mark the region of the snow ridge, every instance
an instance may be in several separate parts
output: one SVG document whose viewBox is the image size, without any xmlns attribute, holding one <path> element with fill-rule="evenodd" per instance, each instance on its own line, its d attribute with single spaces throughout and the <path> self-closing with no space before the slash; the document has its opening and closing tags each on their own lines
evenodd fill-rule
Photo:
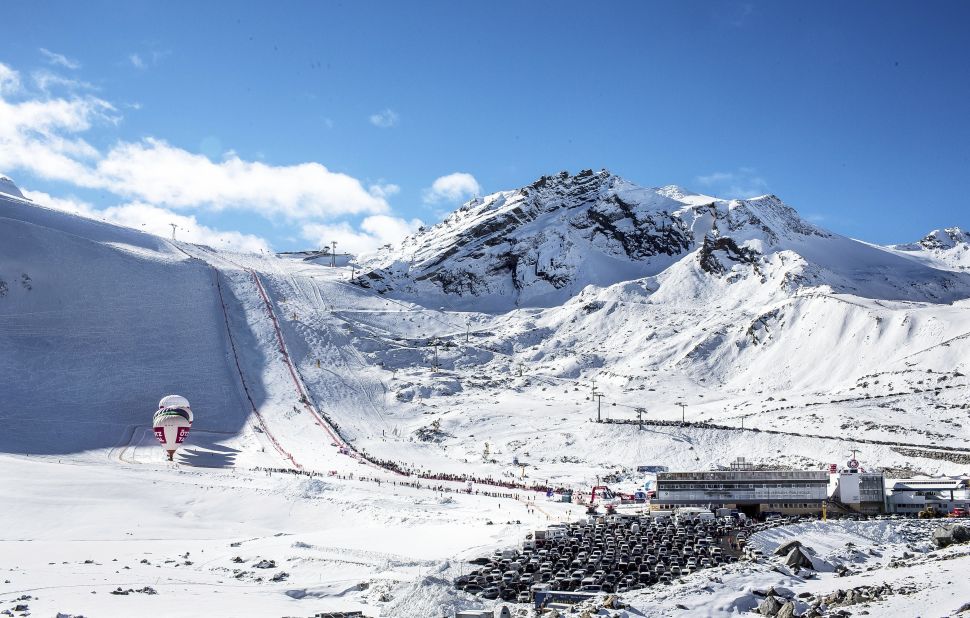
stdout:
<svg viewBox="0 0 970 618">
<path fill-rule="evenodd" d="M 547 307 L 560 305 L 590 285 L 600 287 L 657 276 L 673 268 L 699 268 L 710 277 L 730 277 L 733 282 L 750 275 L 766 282 L 778 254 L 799 262 L 798 268 L 787 267 L 782 293 L 790 295 L 805 287 L 819 287 L 871 297 L 948 303 L 968 295 L 970 280 L 928 261 L 916 266 L 912 260 L 900 260 L 899 252 L 849 239 L 813 225 L 773 194 L 745 200 L 726 200 L 691 192 L 676 186 L 643 188 L 606 171 L 584 170 L 573 176 L 566 172 L 543 177 L 523 188 L 495 193 L 469 202 L 435 226 L 422 229 L 395 249 L 362 257 L 363 273 L 357 282 L 378 292 L 489 311 L 503 311 L 515 307 Z M 965 241 L 965 235 L 954 227 L 927 237 L 919 247 L 936 252 Z"/>
</svg>

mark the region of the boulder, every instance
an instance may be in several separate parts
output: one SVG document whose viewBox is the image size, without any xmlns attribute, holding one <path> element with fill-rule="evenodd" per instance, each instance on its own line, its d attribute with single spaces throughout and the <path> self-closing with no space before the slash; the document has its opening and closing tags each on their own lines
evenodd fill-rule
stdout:
<svg viewBox="0 0 970 618">
<path fill-rule="evenodd" d="M 775 617 L 778 613 L 783 605 L 775 596 L 767 596 L 758 607 L 758 611 L 761 615 Z"/>
<path fill-rule="evenodd" d="M 789 601 L 784 604 L 776 615 L 776 618 L 795 618 L 795 605 L 793 601 Z"/>
<path fill-rule="evenodd" d="M 939 527 L 933 531 L 933 541 L 939 548 L 943 548 L 952 544 L 963 543 L 970 541 L 970 528 L 961 524 L 950 524 Z"/>
<path fill-rule="evenodd" d="M 802 546 L 801 542 L 797 540 L 793 540 L 780 546 L 775 550 L 774 554 L 780 556 L 784 556 L 788 554 L 794 548 Z"/>
<path fill-rule="evenodd" d="M 802 568 L 809 569 L 813 569 L 813 563 L 810 557 L 800 545 L 792 548 L 785 559 L 785 564 L 791 568 L 796 569 Z"/>
</svg>

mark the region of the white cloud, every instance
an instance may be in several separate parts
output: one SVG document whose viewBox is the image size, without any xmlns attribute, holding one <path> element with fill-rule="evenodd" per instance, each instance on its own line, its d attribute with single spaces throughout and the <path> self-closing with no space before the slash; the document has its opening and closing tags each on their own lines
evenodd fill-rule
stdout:
<svg viewBox="0 0 970 618">
<path fill-rule="evenodd" d="M 44 56 L 48 63 L 58 66 L 73 70 L 79 69 L 82 65 L 78 61 L 61 54 L 53 52 L 43 47 L 39 49 L 40 53 Z"/>
<path fill-rule="evenodd" d="M 178 214 L 166 209 L 140 202 L 134 202 L 101 210 L 107 220 L 116 224 L 143 230 L 159 236 L 167 236 L 171 231 L 170 223 L 177 225 L 176 236 L 179 240 L 216 247 L 248 252 L 271 252 L 269 244 L 258 236 L 211 228 L 198 223 L 196 217 Z"/>
<path fill-rule="evenodd" d="M 408 220 L 386 215 L 374 215 L 364 218 L 361 222 L 358 229 L 354 229 L 349 223 L 343 222 L 332 224 L 309 224 L 304 226 L 302 232 L 303 238 L 313 242 L 315 247 L 329 246 L 331 241 L 337 241 L 337 252 L 349 252 L 357 255 L 375 250 L 386 244 L 396 244 L 423 225 L 419 219 Z"/>
<path fill-rule="evenodd" d="M 751 198 L 769 193 L 767 181 L 756 173 L 755 168 L 741 167 L 735 172 L 723 172 L 717 171 L 710 174 L 696 177 L 695 181 L 722 197 L 731 198 Z"/>
<path fill-rule="evenodd" d="M 368 189 L 371 195 L 375 197 L 384 199 L 392 196 L 400 192 L 400 187 L 395 184 L 383 184 L 379 183 L 370 186 Z"/>
<path fill-rule="evenodd" d="M 389 128 L 394 126 L 398 123 L 399 117 L 397 113 L 393 110 L 389 108 L 371 115 L 369 118 L 370 123 L 376 127 L 385 128 Z"/>
<path fill-rule="evenodd" d="M 287 166 L 275 166 L 243 160 L 231 152 L 221 162 L 215 162 L 202 155 L 191 153 L 154 138 L 148 138 L 140 142 L 120 142 L 98 161 L 95 171 L 98 184 L 117 194 L 177 208 L 206 206 L 212 209 L 239 208 L 256 211 L 268 215 L 282 215 L 291 219 L 301 219 L 348 214 L 381 213 L 388 210 L 387 201 L 366 191 L 358 180 L 346 174 L 332 172 L 319 163 L 305 163 Z"/>
<path fill-rule="evenodd" d="M 52 89 L 56 87 L 63 87 L 69 91 L 86 90 L 98 90 L 95 86 L 88 82 L 82 80 L 65 77 L 64 76 L 45 69 L 42 69 L 31 72 L 31 78 L 37 88 L 48 95 Z"/>
<path fill-rule="evenodd" d="M 87 202 L 71 198 L 58 198 L 40 191 L 22 190 L 24 195 L 39 205 L 130 228 L 168 238 L 171 233 L 171 223 L 177 225 L 176 236 L 179 240 L 221 248 L 255 253 L 261 251 L 270 252 L 271 248 L 265 240 L 255 235 L 243 234 L 237 231 L 220 230 L 200 224 L 195 217 L 179 214 L 166 209 L 139 202 L 128 203 L 99 210 Z"/>
<path fill-rule="evenodd" d="M 430 187 L 424 190 L 423 197 L 425 203 L 432 204 L 443 202 L 457 202 L 481 194 L 481 188 L 474 176 L 468 173 L 458 172 L 438 177 Z"/>
<path fill-rule="evenodd" d="M 5 94 L 10 94 L 18 92 L 21 87 L 19 73 L 11 68 L 1 63 L 0 64 L 0 95 Z"/>
<path fill-rule="evenodd" d="M 245 160 L 230 149 L 218 160 L 174 146 L 153 136 L 135 142 L 119 141 L 106 150 L 95 146 L 85 138 L 95 126 L 109 127 L 120 122 L 120 111 L 107 101 L 87 93 L 61 97 L 45 93 L 24 93 L 18 72 L 0 62 L 0 169 L 8 172 L 25 171 L 34 177 L 64 182 L 80 188 L 104 190 L 128 203 L 100 209 L 84 202 L 31 192 L 37 203 L 168 237 L 171 222 L 181 227 L 180 239 L 242 250 L 269 250 L 267 242 L 259 237 L 203 226 L 187 209 L 217 211 L 236 208 L 300 223 L 303 237 L 318 243 L 338 240 L 341 249 L 360 252 L 398 241 L 421 226 L 421 221 L 391 217 L 387 199 L 401 192 L 398 185 L 381 180 L 365 185 L 351 175 L 335 172 L 316 162 L 280 166 Z M 436 195 L 460 195 L 479 186 L 470 175 L 455 174 L 435 182 Z M 326 221 L 352 215 L 365 216 L 356 228 L 344 222 L 330 223 Z"/>
<path fill-rule="evenodd" d="M 322 165 L 314 162 L 280 166 L 244 160 L 232 152 L 219 161 L 177 147 L 154 137 L 135 142 L 118 142 L 105 153 L 85 141 L 83 134 L 97 124 L 119 123 L 116 108 L 106 101 L 90 95 L 61 98 L 49 97 L 10 102 L 3 95 L 19 87 L 19 73 L 0 63 L 0 168 L 9 172 L 24 170 L 42 178 L 69 182 L 79 187 L 105 189 L 127 199 L 145 201 L 172 208 L 241 209 L 298 220 L 354 214 L 378 214 L 388 212 L 387 197 L 397 192 L 397 185 L 378 184 L 366 189 L 360 181 L 346 174 L 332 172 Z"/>
<path fill-rule="evenodd" d="M 147 69 L 151 66 L 158 66 L 165 58 L 171 54 L 171 50 L 151 50 L 143 53 L 133 52 L 127 55 L 127 60 L 130 65 L 139 70 L 143 70 Z"/>
<path fill-rule="evenodd" d="M 112 123 L 117 121 L 113 106 L 99 98 L 88 96 L 65 99 L 34 99 L 11 104 L 0 95 L 0 118 L 5 119 L 0 125 L 0 168 L 10 172 L 17 169 L 26 170 L 42 178 L 67 181 L 83 186 L 97 186 L 97 179 L 89 164 L 99 157 L 99 152 L 77 134 L 85 132 L 96 122 Z M 0 65 L 0 76 L 4 73 Z"/>
</svg>

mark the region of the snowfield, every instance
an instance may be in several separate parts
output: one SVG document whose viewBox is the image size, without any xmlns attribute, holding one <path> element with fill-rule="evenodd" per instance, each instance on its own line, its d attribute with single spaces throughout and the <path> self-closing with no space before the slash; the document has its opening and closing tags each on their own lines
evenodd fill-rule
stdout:
<svg viewBox="0 0 970 618">
<path fill-rule="evenodd" d="M 391 250 L 334 268 L 315 256 L 238 254 L 169 240 L 48 209 L 24 199 L 11 182 L 0 186 L 0 411 L 7 430 L 0 434 L 0 611 L 26 604 L 33 615 L 297 616 L 356 609 L 370 616 L 437 616 L 484 603 L 450 586 L 472 558 L 517 544 L 534 528 L 582 517 L 582 506 L 549 502 L 537 487 L 589 488 L 599 476 L 613 475 L 624 488 L 644 482 L 638 464 L 700 471 L 744 456 L 758 465 L 813 468 L 842 461 L 856 447 L 864 464 L 896 474 L 955 474 L 970 471 L 970 279 L 967 235 L 957 228 L 934 232 L 917 243 L 882 247 L 838 236 L 808 223 L 774 196 L 731 202 L 670 187 L 645 189 L 604 172 L 544 177 L 529 187 L 480 198 Z M 931 551 L 925 524 L 889 521 L 804 524 L 767 531 L 756 539 L 767 551 L 796 536 L 828 564 L 848 564 L 851 575 L 822 571 L 816 580 L 774 570 L 775 562 L 745 562 L 692 575 L 680 583 L 624 595 L 632 615 L 729 615 L 748 612 L 770 585 L 815 595 L 887 582 L 896 590 L 866 607 L 872 615 L 946 615 L 964 603 L 968 547 Z M 189 440 L 169 464 L 149 425 L 158 398 L 174 393 L 188 397 L 196 416 Z M 592 389 L 604 395 L 599 413 Z"/>
</svg>

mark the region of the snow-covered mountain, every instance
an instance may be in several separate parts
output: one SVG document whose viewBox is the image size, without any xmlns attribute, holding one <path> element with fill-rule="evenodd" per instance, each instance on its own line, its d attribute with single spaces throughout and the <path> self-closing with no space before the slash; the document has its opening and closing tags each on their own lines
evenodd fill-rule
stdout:
<svg viewBox="0 0 970 618">
<path fill-rule="evenodd" d="M 933 230 L 918 242 L 890 246 L 902 254 L 937 268 L 964 271 L 970 270 L 970 234 L 957 227 L 951 227 L 941 230 Z"/>
<path fill-rule="evenodd" d="M 34 614 L 149 615 L 287 615 L 352 609 L 404 618 L 481 605 L 449 584 L 464 560 L 510 544 L 531 529 L 582 515 L 583 506 L 543 501 L 542 494 L 507 489 L 476 481 L 479 494 L 440 491 L 466 488 L 460 476 L 564 485 L 582 491 L 608 474 L 626 490 L 645 479 L 635 469 L 643 463 L 683 470 L 710 469 L 742 456 L 761 465 L 817 468 L 840 460 L 860 445 L 864 463 L 900 474 L 964 472 L 970 443 L 966 396 L 970 386 L 970 275 L 943 259 L 961 252 L 966 238 L 948 231 L 916 246 L 878 247 L 832 234 L 806 222 L 774 196 L 731 202 L 674 188 L 644 189 L 604 172 L 542 178 L 532 186 L 479 199 L 386 255 L 370 256 L 367 274 L 351 283 L 352 267 L 331 267 L 292 256 L 246 255 L 173 241 L 49 209 L 24 199 L 12 181 L 0 185 L 0 487 L 9 560 L 0 609 L 14 608 L 26 591 L 46 590 L 29 604 Z M 177 391 L 191 400 L 196 421 L 174 464 L 165 462 L 149 425 L 158 398 Z M 728 616 L 736 607 L 735 591 L 755 584 L 728 580 L 703 614 Z M 374 461 L 439 476 L 417 487 Z M 632 420 L 643 410 L 648 427 L 598 422 L 591 387 L 601 394 L 603 420 Z M 265 467 L 318 475 L 266 474 Z M 172 612 L 174 594 L 186 611 Z"/>
<path fill-rule="evenodd" d="M 467 203 L 443 221 L 406 239 L 398 248 L 363 257 L 361 283 L 376 290 L 418 299 L 440 298 L 440 303 L 487 310 L 505 310 L 515 307 L 560 305 L 590 285 L 603 287 L 624 281 L 654 277 L 671 268 L 691 269 L 701 278 L 724 278 L 733 282 L 753 277 L 787 295 L 807 287 L 888 300 L 948 302 L 970 295 L 970 276 L 954 274 L 932 262 L 905 260 L 894 252 L 828 232 L 802 219 L 796 211 L 772 195 L 745 200 L 728 200 L 692 193 L 675 186 L 642 188 L 608 172 L 587 170 L 574 175 L 545 176 L 521 189 L 496 193 Z M 922 241 L 926 250 L 951 250 L 955 241 L 948 235 L 949 243 Z"/>
</svg>

